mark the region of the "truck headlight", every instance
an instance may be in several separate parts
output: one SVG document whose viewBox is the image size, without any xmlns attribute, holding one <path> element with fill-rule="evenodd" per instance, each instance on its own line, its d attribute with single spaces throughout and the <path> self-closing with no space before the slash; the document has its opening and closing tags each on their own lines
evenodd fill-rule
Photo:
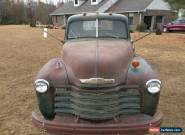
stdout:
<svg viewBox="0 0 185 135">
<path fill-rule="evenodd" d="M 154 94 L 158 93 L 161 89 L 161 81 L 156 79 L 150 79 L 152 80 L 148 80 L 146 83 L 147 90 L 152 94 Z"/>
<path fill-rule="evenodd" d="M 35 81 L 35 87 L 36 91 L 40 93 L 44 93 L 48 90 L 49 86 L 49 82 L 43 79 L 39 79 Z"/>
</svg>

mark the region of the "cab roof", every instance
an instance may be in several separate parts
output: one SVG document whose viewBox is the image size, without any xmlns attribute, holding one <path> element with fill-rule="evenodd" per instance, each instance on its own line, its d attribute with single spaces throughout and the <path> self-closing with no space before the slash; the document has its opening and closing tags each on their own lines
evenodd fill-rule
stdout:
<svg viewBox="0 0 185 135">
<path fill-rule="evenodd" d="M 124 15 L 119 14 L 105 13 L 82 13 L 84 14 L 80 14 L 74 15 L 70 17 L 69 16 L 68 23 L 75 21 L 83 20 L 96 19 L 108 19 L 115 20 L 113 19 L 117 20 L 121 20 L 127 22 L 128 22 L 128 18 Z"/>
</svg>

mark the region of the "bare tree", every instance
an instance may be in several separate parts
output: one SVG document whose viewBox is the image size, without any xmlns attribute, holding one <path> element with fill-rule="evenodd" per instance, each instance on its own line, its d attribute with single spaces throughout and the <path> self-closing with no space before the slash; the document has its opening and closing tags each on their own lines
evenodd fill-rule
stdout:
<svg viewBox="0 0 185 135">
<path fill-rule="evenodd" d="M 51 4 L 39 2 L 37 7 L 36 10 L 35 14 L 36 16 L 36 20 L 37 20 L 44 24 L 48 24 L 49 22 L 49 15 L 48 17 L 49 13 L 51 13 L 56 7 L 53 5 L 49 5 Z"/>
<path fill-rule="evenodd" d="M 185 0 L 164 0 L 166 1 L 170 4 L 173 9 L 177 9 L 178 10 L 182 8 L 182 9 L 185 8 Z"/>
<path fill-rule="evenodd" d="M 0 24 L 15 24 L 30 23 L 34 25 L 35 25 L 36 21 L 40 21 L 41 23 L 45 24 L 49 23 L 49 18 L 48 14 L 55 10 L 56 6 L 55 7 L 53 3 L 45 3 L 38 1 L 40 2 L 36 2 L 33 0 L 28 0 L 27 3 L 24 3 L 24 1 L 16 1 L 16 2 L 13 0 L 0 0 Z"/>
<path fill-rule="evenodd" d="M 5 23 L 4 20 L 10 20 L 11 5 L 11 4 L 9 0 L 0 0 L 0 18 L 1 22 L 0 22 L 1 24 L 2 22 Z"/>
</svg>

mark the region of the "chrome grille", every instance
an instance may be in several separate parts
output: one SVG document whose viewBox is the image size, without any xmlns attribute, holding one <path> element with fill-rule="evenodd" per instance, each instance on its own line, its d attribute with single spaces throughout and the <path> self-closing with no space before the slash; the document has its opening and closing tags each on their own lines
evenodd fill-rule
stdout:
<svg viewBox="0 0 185 135">
<path fill-rule="evenodd" d="M 96 120 L 111 119 L 117 116 L 124 115 L 128 115 L 140 113 L 141 109 L 141 101 L 140 97 L 141 97 L 140 93 L 138 89 L 130 88 L 123 88 L 119 90 L 89 90 L 77 90 L 74 88 L 67 88 L 57 87 L 55 93 L 55 113 L 59 113 L 72 114 L 76 115 L 82 118 Z"/>
</svg>

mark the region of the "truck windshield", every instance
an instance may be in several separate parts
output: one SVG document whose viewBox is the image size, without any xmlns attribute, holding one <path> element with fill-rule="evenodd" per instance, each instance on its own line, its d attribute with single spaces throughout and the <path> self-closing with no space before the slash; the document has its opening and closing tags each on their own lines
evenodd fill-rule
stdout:
<svg viewBox="0 0 185 135">
<path fill-rule="evenodd" d="M 109 20 L 101 19 L 103 20 L 97 19 L 95 20 L 75 21 L 70 23 L 68 30 L 68 39 L 85 38 L 93 38 L 97 37 L 104 38 L 121 38 L 125 39 L 128 38 L 127 27 L 126 29 L 126 24 L 124 21 L 116 20 Z"/>
</svg>

